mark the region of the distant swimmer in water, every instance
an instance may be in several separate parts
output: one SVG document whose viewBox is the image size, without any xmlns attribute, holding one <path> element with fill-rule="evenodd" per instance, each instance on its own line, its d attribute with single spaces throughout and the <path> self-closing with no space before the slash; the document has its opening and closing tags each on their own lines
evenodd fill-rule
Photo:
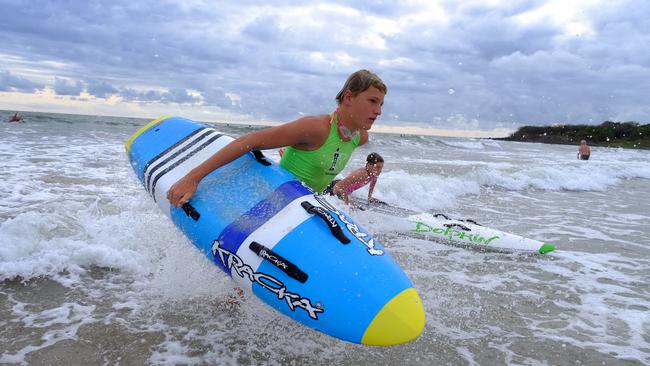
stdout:
<svg viewBox="0 0 650 366">
<path fill-rule="evenodd" d="M 584 160 L 588 160 L 590 156 L 590 152 L 591 152 L 589 147 L 587 144 L 586 140 L 581 140 L 578 153 L 577 155 L 578 159 Z"/>
<path fill-rule="evenodd" d="M 336 195 L 342 199 L 343 199 L 346 204 L 350 204 L 349 196 L 354 191 L 370 183 L 368 194 L 368 204 L 379 200 L 373 198 L 372 196 L 377 180 L 383 169 L 384 161 L 383 157 L 377 153 L 373 152 L 367 156 L 365 167 L 355 170 L 345 178 L 341 180 L 334 180 L 324 192 Z"/>
<path fill-rule="evenodd" d="M 17 112 L 9 119 L 8 123 L 9 122 L 24 122 L 24 117 Z"/>
</svg>

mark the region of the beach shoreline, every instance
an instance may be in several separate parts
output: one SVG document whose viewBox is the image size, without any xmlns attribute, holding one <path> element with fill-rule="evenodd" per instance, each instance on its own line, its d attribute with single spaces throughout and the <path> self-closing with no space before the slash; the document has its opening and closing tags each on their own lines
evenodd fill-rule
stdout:
<svg viewBox="0 0 650 366">
<path fill-rule="evenodd" d="M 616 122 L 606 121 L 599 125 L 564 125 L 542 126 L 523 126 L 509 136 L 502 138 L 495 138 L 494 140 L 522 142 L 534 142 L 547 144 L 568 145 L 578 145 L 581 140 L 586 140 L 590 146 L 619 148 L 643 149 L 645 150 L 650 149 L 650 124 L 641 125 L 639 122 Z"/>
</svg>

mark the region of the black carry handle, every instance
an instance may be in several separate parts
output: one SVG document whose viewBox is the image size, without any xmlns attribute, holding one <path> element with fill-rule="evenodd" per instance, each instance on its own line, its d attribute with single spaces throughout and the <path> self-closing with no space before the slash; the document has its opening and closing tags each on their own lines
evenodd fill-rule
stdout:
<svg viewBox="0 0 650 366">
<path fill-rule="evenodd" d="M 460 219 L 457 221 L 462 221 L 466 222 L 480 226 L 484 226 L 474 220 L 470 219 Z M 436 217 L 436 218 L 441 216 L 445 218 L 447 220 L 453 220 L 447 216 L 446 215 L 441 213 L 438 213 L 432 216 Z M 468 228 L 466 231 L 469 230 Z M 447 226 L 449 225 L 444 225 Z"/>
<path fill-rule="evenodd" d="M 291 277 L 302 283 L 306 282 L 308 278 L 308 275 L 294 264 L 289 261 L 272 250 L 257 242 L 254 241 L 250 243 L 249 248 L 261 258 L 267 260 L 272 264 Z"/>
<path fill-rule="evenodd" d="M 198 221 L 200 217 L 200 213 L 188 202 L 185 202 L 181 207 L 186 214 L 186 215 L 191 217 L 193 220 Z"/>
<path fill-rule="evenodd" d="M 437 214 L 432 215 L 437 218 L 441 216 L 445 219 L 448 220 L 452 220 L 449 217 L 444 214 L 440 213 L 435 213 Z"/>
<path fill-rule="evenodd" d="M 458 228 L 464 231 L 471 231 L 471 229 L 461 224 L 454 223 L 452 224 L 443 224 L 443 226 L 450 228 Z"/>
<path fill-rule="evenodd" d="M 255 159 L 263 165 L 265 166 L 269 166 L 273 164 L 272 163 L 268 161 L 268 160 L 260 150 L 253 150 L 250 152 L 254 155 Z"/>
<path fill-rule="evenodd" d="M 346 244 L 350 243 L 350 239 L 344 234 L 340 226 L 335 219 L 326 209 L 312 205 L 309 201 L 304 201 L 300 204 L 307 212 L 311 214 L 315 214 L 321 218 L 328 226 L 333 236 L 335 236 L 341 243 Z"/>
<path fill-rule="evenodd" d="M 470 219 L 465 219 L 467 220 L 461 220 L 472 224 L 474 224 L 480 226 L 484 226 L 480 224 L 474 220 Z"/>
</svg>

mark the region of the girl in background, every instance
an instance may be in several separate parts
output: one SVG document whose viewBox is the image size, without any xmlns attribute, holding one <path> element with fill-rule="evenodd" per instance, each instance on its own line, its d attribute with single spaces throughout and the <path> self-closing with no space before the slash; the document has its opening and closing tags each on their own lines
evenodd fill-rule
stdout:
<svg viewBox="0 0 650 366">
<path fill-rule="evenodd" d="M 345 204 L 350 204 L 350 199 L 349 197 L 352 192 L 370 183 L 368 194 L 368 202 L 369 204 L 377 200 L 372 197 L 373 192 L 378 178 L 382 171 L 384 163 L 383 157 L 377 153 L 373 152 L 367 156 L 365 167 L 355 170 L 345 178 L 341 180 L 337 180 L 333 181 L 325 192 L 333 194 L 344 200 Z"/>
</svg>

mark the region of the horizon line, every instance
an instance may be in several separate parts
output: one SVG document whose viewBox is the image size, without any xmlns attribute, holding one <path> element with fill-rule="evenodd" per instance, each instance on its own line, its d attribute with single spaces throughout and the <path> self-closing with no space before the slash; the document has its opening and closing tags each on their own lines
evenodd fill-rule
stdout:
<svg viewBox="0 0 650 366">
<path fill-rule="evenodd" d="M 499 138 L 506 137 L 517 130 L 502 128 L 498 128 L 489 130 L 444 129 L 440 128 L 426 127 L 410 124 L 390 125 L 376 124 L 368 133 L 393 134 L 420 135 L 428 136 L 449 137 L 480 138 Z M 21 110 L 14 110 L 0 109 L 4 112 L 15 113 L 32 113 L 53 114 L 83 116 L 97 116 L 121 118 L 132 118 L 150 120 L 154 120 L 160 116 L 154 117 L 130 116 L 106 114 L 100 113 L 96 114 L 70 113 L 47 111 Z M 256 127 L 263 126 L 271 127 L 283 124 L 283 122 L 261 121 L 221 121 L 197 119 L 198 122 L 225 124 L 256 126 Z M 191 117 L 183 117 L 191 119 Z"/>
</svg>

